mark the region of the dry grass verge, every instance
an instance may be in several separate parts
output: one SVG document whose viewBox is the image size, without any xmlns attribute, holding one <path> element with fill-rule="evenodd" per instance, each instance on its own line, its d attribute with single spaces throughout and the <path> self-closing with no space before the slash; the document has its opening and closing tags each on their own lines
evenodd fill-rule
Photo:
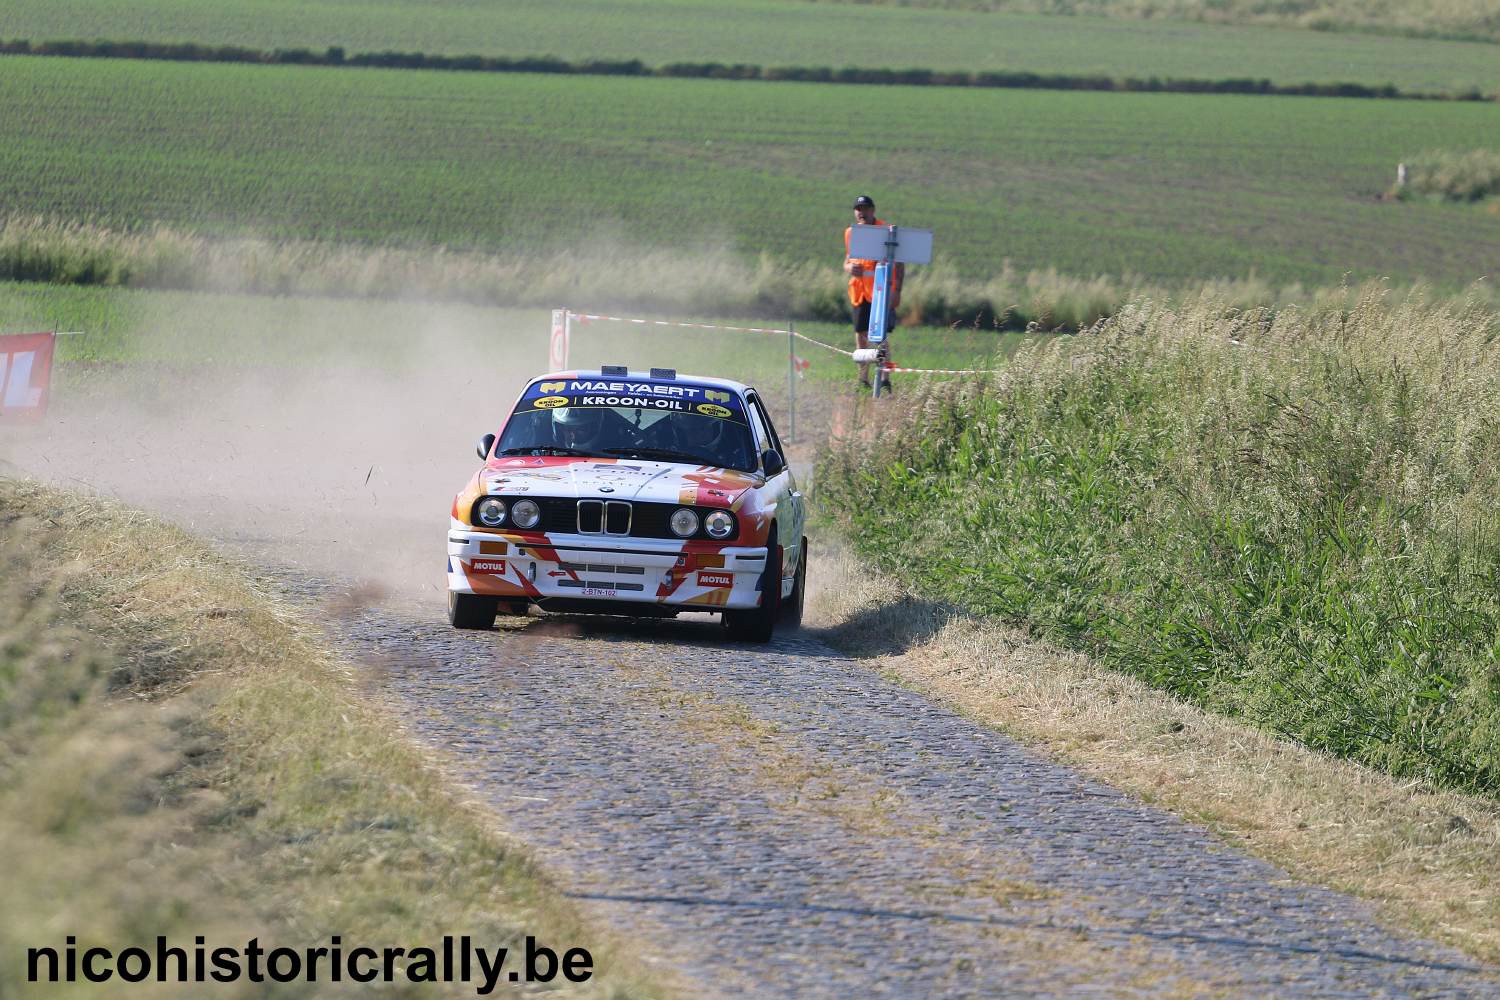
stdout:
<svg viewBox="0 0 1500 1000">
<path fill-rule="evenodd" d="M 752 259 L 721 248 L 651 249 L 624 246 L 520 251 L 502 254 L 420 245 L 370 247 L 362 244 L 246 237 L 222 239 L 161 225 L 132 232 L 94 223 L 13 216 L 0 219 L 0 280 L 70 285 L 194 290 L 258 294 L 425 300 L 509 307 L 553 308 L 560 302 L 606 303 L 617 310 L 673 310 L 684 314 L 848 322 L 848 306 L 842 273 L 823 262 L 785 260 L 762 254 Z M 988 329 L 1077 330 L 1142 299 L 1189 301 L 1206 292 L 1241 308 L 1298 306 L 1314 310 L 1344 308 L 1366 289 L 1387 287 L 1384 281 L 1355 286 L 1273 285 L 1254 275 L 1174 286 L 1132 275 L 1071 275 L 1052 268 L 1021 271 L 1005 261 L 997 272 L 982 276 L 964 275 L 953 262 L 942 260 L 915 271 L 904 289 L 900 322 L 910 326 L 961 326 Z M 1495 308 L 1500 302 L 1492 285 L 1476 281 L 1463 294 Z M 1441 302 L 1453 299 L 1452 292 L 1421 289 L 1407 292 Z"/>
<path fill-rule="evenodd" d="M 395 733 L 389 719 L 357 696 L 352 668 L 323 649 L 314 630 L 237 566 L 190 536 L 106 501 L 8 480 L 0 485 L 0 829 L 8 885 L 0 920 L 0 996 L 24 990 L 24 947 L 61 944 L 64 934 L 117 950 L 164 934 L 189 948 L 196 933 L 215 945 L 241 946 L 251 936 L 292 948 L 324 946 L 337 933 L 348 946 L 437 946 L 443 934 L 468 934 L 485 947 L 521 948 L 528 933 L 556 951 L 586 946 L 595 958 L 596 977 L 583 987 L 554 982 L 566 995 L 625 997 L 661 995 L 619 947 L 592 929 L 526 857 L 440 779 L 430 759 Z M 299 996 L 339 989 L 298 983 Z M 451 986 L 451 995 L 475 996 L 473 983 Z M 385 992 L 402 996 L 419 988 L 399 985 Z"/>
<path fill-rule="evenodd" d="M 1053 650 L 1015 630 L 924 601 L 861 563 L 825 528 L 809 601 L 809 625 L 824 639 L 895 679 L 1082 770 L 1089 775 L 1210 828 L 1240 848 L 1281 866 L 1295 876 L 1375 901 L 1389 921 L 1445 941 L 1489 962 L 1500 962 L 1500 806 L 1477 797 L 1433 790 L 1279 740 L 1248 726 L 1201 711 L 1125 675 L 1105 670 L 1079 655 Z"/>
</svg>

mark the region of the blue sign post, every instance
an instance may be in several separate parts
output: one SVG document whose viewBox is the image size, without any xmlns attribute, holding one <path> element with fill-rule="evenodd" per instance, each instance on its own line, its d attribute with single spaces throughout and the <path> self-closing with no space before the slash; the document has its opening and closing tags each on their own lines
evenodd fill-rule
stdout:
<svg viewBox="0 0 1500 1000">
<path fill-rule="evenodd" d="M 886 341 L 894 319 L 896 264 L 931 262 L 932 234 L 931 230 L 885 226 L 856 225 L 851 230 L 850 257 L 878 260 L 874 278 L 874 289 L 867 340 L 874 352 L 878 370 L 873 381 L 873 395 L 878 398 L 883 380 L 881 376 L 887 357 Z"/>
</svg>

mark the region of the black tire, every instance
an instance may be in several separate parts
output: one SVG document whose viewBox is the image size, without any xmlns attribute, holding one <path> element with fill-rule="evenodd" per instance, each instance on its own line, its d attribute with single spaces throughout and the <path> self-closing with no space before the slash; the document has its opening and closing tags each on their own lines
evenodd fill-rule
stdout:
<svg viewBox="0 0 1500 1000">
<path fill-rule="evenodd" d="M 805 603 L 808 544 L 805 535 L 802 539 L 799 559 L 792 594 L 782 601 L 780 612 L 780 623 L 790 628 L 800 628 L 802 623 Z"/>
<path fill-rule="evenodd" d="M 768 540 L 768 553 L 767 564 L 760 581 L 762 600 L 761 606 L 753 609 L 724 611 L 723 623 L 730 637 L 735 640 L 756 643 L 770 642 L 781 609 L 780 588 L 782 552 L 773 533 Z"/>
<path fill-rule="evenodd" d="M 498 610 L 498 598 L 456 593 L 449 591 L 449 622 L 454 628 L 485 630 L 491 629 L 494 625 Z"/>
</svg>

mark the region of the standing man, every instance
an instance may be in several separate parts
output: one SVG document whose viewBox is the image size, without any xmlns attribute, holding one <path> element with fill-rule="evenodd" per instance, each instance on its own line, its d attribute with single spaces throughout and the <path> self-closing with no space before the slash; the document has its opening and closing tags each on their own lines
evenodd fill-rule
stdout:
<svg viewBox="0 0 1500 1000">
<path fill-rule="evenodd" d="M 845 229 L 846 258 L 842 269 L 849 275 L 849 294 L 852 307 L 857 347 L 862 349 L 869 348 L 868 335 L 874 291 L 874 274 L 879 261 L 849 257 L 852 226 Z M 853 203 L 856 224 L 885 226 L 889 224 L 875 216 L 875 202 L 868 195 L 859 195 Z M 894 272 L 890 300 L 890 319 L 899 306 L 904 264 L 897 263 Z M 867 362 L 859 365 L 861 387 L 870 388 Z M 888 334 L 884 347 L 885 359 L 889 362 L 889 332 L 894 323 L 888 320 L 886 327 Z M 889 374 L 881 370 L 882 392 L 890 390 Z"/>
</svg>

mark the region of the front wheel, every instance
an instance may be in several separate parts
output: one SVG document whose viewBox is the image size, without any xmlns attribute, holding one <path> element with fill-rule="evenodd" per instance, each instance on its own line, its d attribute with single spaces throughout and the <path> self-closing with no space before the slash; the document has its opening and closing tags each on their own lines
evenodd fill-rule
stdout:
<svg viewBox="0 0 1500 1000">
<path fill-rule="evenodd" d="M 760 581 L 761 604 L 758 608 L 742 610 L 725 610 L 722 622 L 733 640 L 757 643 L 767 643 L 772 637 L 777 619 L 781 610 L 780 592 L 782 553 L 773 536 L 769 541 L 767 564 Z"/>
<path fill-rule="evenodd" d="M 470 594 L 462 594 L 450 591 L 448 597 L 449 620 L 453 628 L 487 630 L 493 627 L 499 610 L 497 598 Z"/>
<path fill-rule="evenodd" d="M 801 541 L 800 554 L 792 592 L 782 603 L 780 611 L 781 623 L 791 628 L 800 628 L 802 623 L 805 603 L 808 548 L 807 538 L 804 536 Z"/>
</svg>

